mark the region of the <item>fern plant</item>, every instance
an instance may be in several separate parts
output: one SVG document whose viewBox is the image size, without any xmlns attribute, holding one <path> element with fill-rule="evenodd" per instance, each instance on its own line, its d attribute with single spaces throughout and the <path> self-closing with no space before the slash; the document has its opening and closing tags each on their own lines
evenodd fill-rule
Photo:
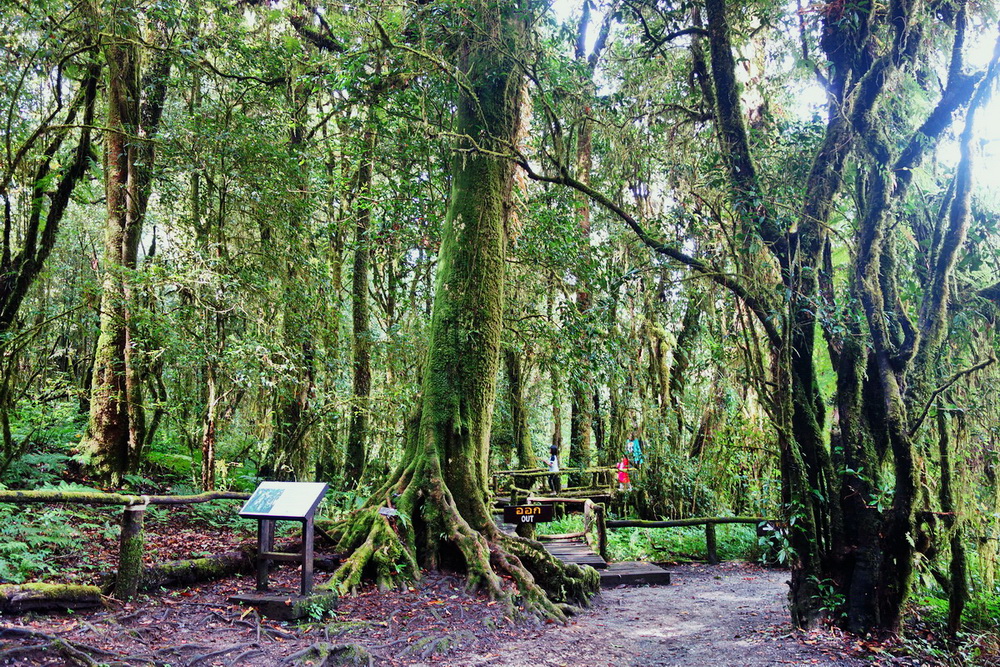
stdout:
<svg viewBox="0 0 1000 667">
<path fill-rule="evenodd" d="M 0 504 L 0 582 L 20 583 L 53 572 L 52 556 L 82 548 L 86 537 L 74 524 L 79 523 L 78 515 L 60 508 L 44 508 L 39 511 L 24 512 L 22 508 L 7 504 Z"/>
</svg>

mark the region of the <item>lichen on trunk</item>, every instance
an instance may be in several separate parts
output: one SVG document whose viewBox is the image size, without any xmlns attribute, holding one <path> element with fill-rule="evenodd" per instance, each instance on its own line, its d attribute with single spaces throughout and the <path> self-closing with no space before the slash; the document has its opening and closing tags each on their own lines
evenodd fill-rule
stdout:
<svg viewBox="0 0 1000 667">
<path fill-rule="evenodd" d="M 92 3 L 83 3 L 96 25 L 114 24 L 110 32 L 116 38 L 105 40 L 103 51 L 107 66 L 107 125 L 105 133 L 105 194 L 107 210 L 105 229 L 99 339 L 95 347 L 88 427 L 81 441 L 81 450 L 87 454 L 94 476 L 114 486 L 120 485 L 125 475 L 137 469 L 148 437 L 142 391 L 144 376 L 143 346 L 137 322 L 140 299 L 133 275 L 138 267 L 139 245 L 153 181 L 154 147 L 163 111 L 173 54 L 166 46 L 167 35 L 158 21 L 151 21 L 144 32 L 136 18 L 118 21 Z M 160 48 L 145 68 L 141 68 L 138 45 L 144 36 Z M 120 18 L 139 14 L 130 10 L 114 14 Z"/>
</svg>

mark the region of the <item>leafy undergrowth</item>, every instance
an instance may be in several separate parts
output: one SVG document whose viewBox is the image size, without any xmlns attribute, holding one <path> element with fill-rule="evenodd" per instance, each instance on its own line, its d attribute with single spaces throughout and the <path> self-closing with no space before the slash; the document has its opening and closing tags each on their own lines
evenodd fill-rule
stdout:
<svg viewBox="0 0 1000 667">
<path fill-rule="evenodd" d="M 122 508 L 64 504 L 19 506 L 0 504 L 0 583 L 42 582 L 88 584 L 98 583 L 102 575 L 116 570 Z M 236 508 L 232 503 L 219 502 L 177 507 L 150 506 L 146 512 L 145 522 L 147 543 L 144 558 L 147 564 L 198 557 L 235 550 L 254 540 L 255 523 L 235 517 Z"/>
<path fill-rule="evenodd" d="M 608 551 L 612 561 L 643 561 L 675 563 L 707 560 L 705 529 L 701 526 L 693 527 L 653 528 L 619 528 L 608 531 Z M 754 525 L 723 524 L 716 527 L 717 552 L 721 560 L 740 560 L 753 562 L 760 558 L 761 549 Z M 583 530 L 582 515 L 572 514 L 550 523 L 539 524 L 539 532 L 549 534 L 575 533 Z"/>
<path fill-rule="evenodd" d="M 957 637 L 950 637 L 946 630 L 948 606 L 947 600 L 931 595 L 923 595 L 912 601 L 908 609 L 904 640 L 886 643 L 885 649 L 899 655 L 920 656 L 932 656 L 939 664 L 957 667 L 971 665 L 987 667 L 1000 667 L 1000 599 L 996 596 L 974 596 L 967 605 L 963 614 L 963 628 Z"/>
</svg>

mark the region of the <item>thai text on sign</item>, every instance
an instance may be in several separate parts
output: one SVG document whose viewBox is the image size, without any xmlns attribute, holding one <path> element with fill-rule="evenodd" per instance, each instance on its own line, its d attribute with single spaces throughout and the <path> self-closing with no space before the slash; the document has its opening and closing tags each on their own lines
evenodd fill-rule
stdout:
<svg viewBox="0 0 1000 667">
<path fill-rule="evenodd" d="M 517 506 L 507 506 L 503 508 L 503 519 L 505 523 L 513 524 L 532 523 L 551 522 L 553 519 L 553 505 L 519 505 Z"/>
</svg>

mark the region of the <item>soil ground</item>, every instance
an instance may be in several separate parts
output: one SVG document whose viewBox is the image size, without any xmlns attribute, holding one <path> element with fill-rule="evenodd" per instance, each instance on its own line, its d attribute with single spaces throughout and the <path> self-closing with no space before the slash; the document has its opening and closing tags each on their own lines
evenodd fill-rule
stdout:
<svg viewBox="0 0 1000 667">
<path fill-rule="evenodd" d="M 687 565 L 670 567 L 672 582 L 670 586 L 650 587 L 620 587 L 603 592 L 592 608 L 566 628 L 554 628 L 503 644 L 489 654 L 463 657 L 447 664 L 499 667 L 600 667 L 606 666 L 681 667 L 760 667 L 774 665 L 827 665 L 850 666 L 872 664 L 852 655 L 856 650 L 845 638 L 827 633 L 804 634 L 791 632 L 785 601 L 787 572 L 738 563 L 715 566 Z"/>
<path fill-rule="evenodd" d="M 854 639 L 831 630 L 805 634 L 792 631 L 785 606 L 788 572 L 745 563 L 673 565 L 671 586 L 617 588 L 603 591 L 592 606 L 566 624 L 513 622 L 502 617 L 500 604 L 465 590 L 462 576 L 430 572 L 412 586 L 381 593 L 370 586 L 342 599 L 333 614 L 293 625 L 259 617 L 256 611 L 228 603 L 229 595 L 253 591 L 255 579 L 251 575 L 232 577 L 197 587 L 158 591 L 125 603 L 109 599 L 107 609 L 50 615 L 0 616 L 0 665 L 36 666 L 91 665 L 202 667 L 350 664 L 421 667 L 571 667 L 634 666 L 707 667 L 784 665 L 871 666 L 946 664 L 926 658 L 893 657 L 894 645 Z M 175 511 L 147 524 L 147 564 L 220 552 L 254 541 L 251 533 L 226 525 L 207 524 L 185 512 Z M 82 536 L 69 551 L 50 554 L 56 570 L 45 577 L 49 582 L 98 583 L 102 573 L 115 570 L 116 534 L 108 529 L 113 514 L 105 521 L 91 518 L 74 524 Z M 274 588 L 297 589 L 298 573 L 290 566 L 281 566 L 270 577 Z M 317 573 L 316 584 L 321 586 L 330 574 Z M 326 653 L 342 661 L 325 660 Z"/>
<path fill-rule="evenodd" d="M 604 591 L 590 608 L 564 626 L 556 624 L 515 625 L 500 618 L 498 606 L 483 597 L 466 593 L 460 577 L 434 573 L 412 588 L 383 594 L 370 588 L 344 599 L 332 617 L 294 625 L 270 621 L 226 602 L 229 594 L 253 589 L 252 577 L 235 577 L 198 588 L 164 592 L 99 611 L 62 615 L 0 619 L 0 665 L 86 665 L 85 659 L 73 659 L 75 650 L 88 655 L 96 664 L 196 666 L 322 664 L 321 650 L 341 651 L 345 660 L 356 647 L 364 647 L 374 665 L 524 667 L 630 665 L 679 667 L 793 665 L 835 665 L 849 667 L 874 663 L 860 659 L 861 645 L 833 633 L 792 633 L 784 606 L 786 572 L 739 563 L 716 566 L 683 565 L 671 568 L 674 580 L 671 586 L 618 588 Z M 275 574 L 276 585 L 294 586 L 297 574 L 288 567 Z M 895 661 L 881 664 L 921 664 Z"/>
</svg>

